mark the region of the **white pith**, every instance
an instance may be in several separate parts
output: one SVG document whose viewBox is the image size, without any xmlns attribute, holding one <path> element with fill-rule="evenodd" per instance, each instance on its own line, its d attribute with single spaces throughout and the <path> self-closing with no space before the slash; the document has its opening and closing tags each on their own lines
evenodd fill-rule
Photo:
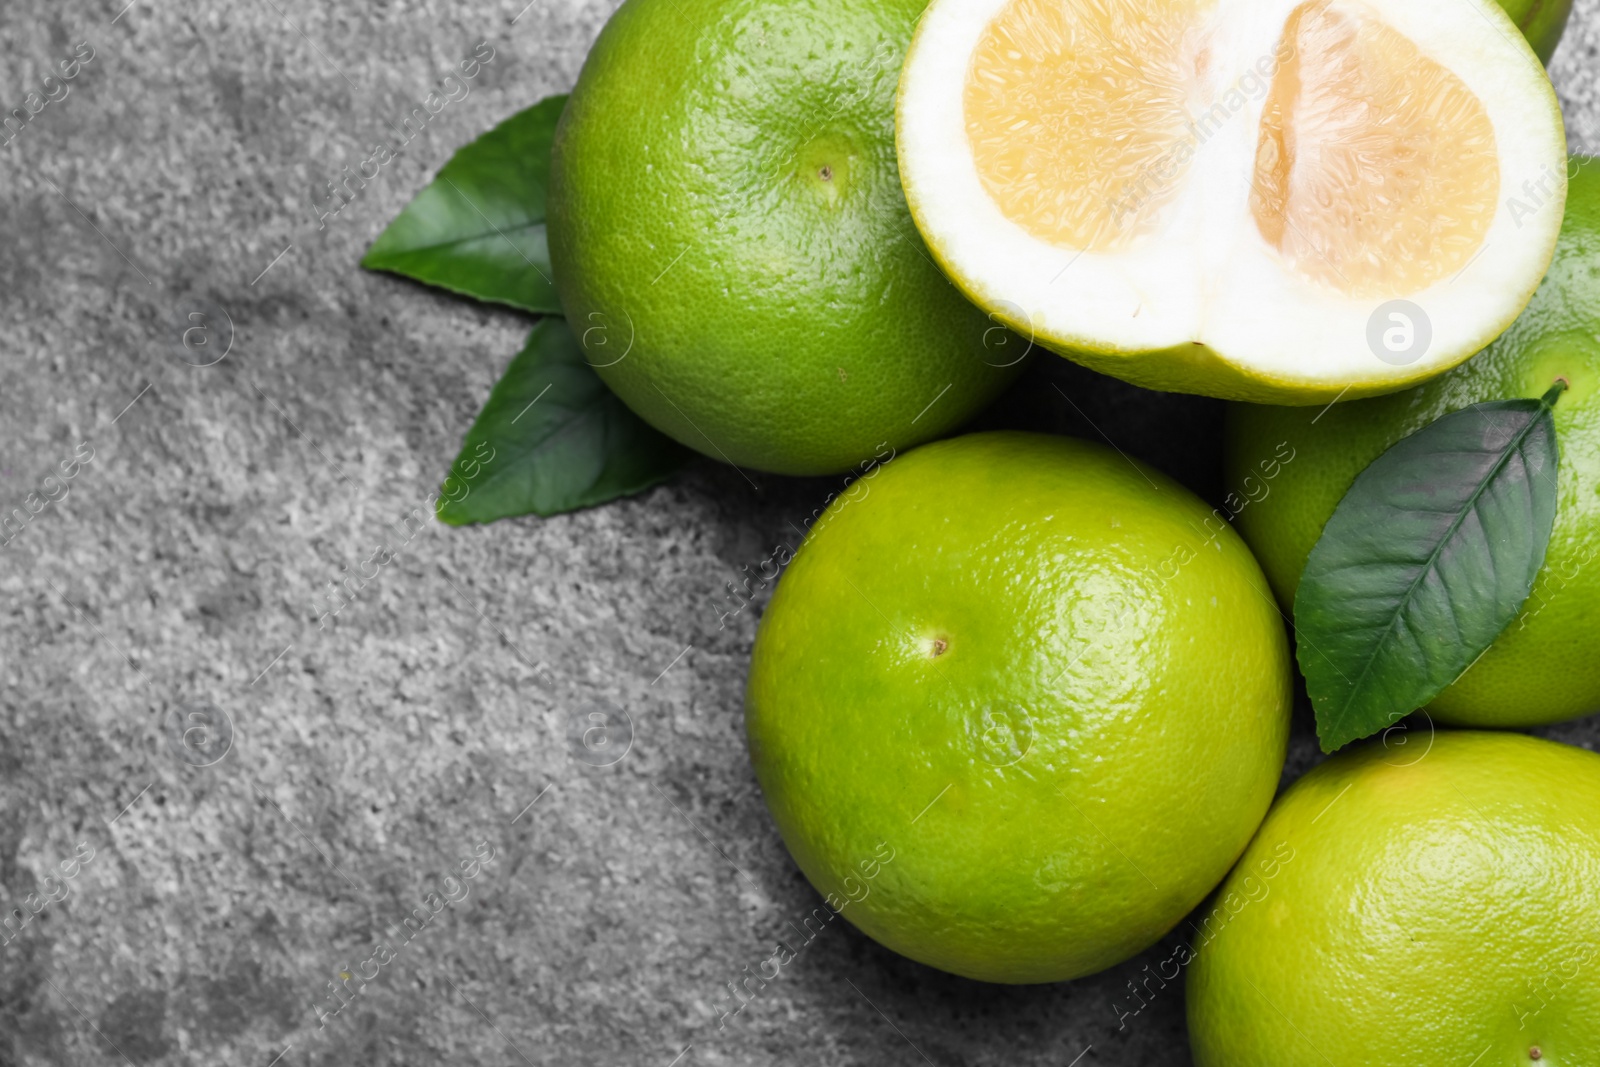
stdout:
<svg viewBox="0 0 1600 1067">
<path fill-rule="evenodd" d="M 1565 136 L 1553 91 L 1534 54 L 1492 0 L 1407 0 L 1378 8 L 1353 0 L 1335 0 L 1337 7 L 1368 12 L 1410 39 L 1428 56 L 1454 73 L 1481 102 L 1494 129 L 1500 167 L 1500 203 L 1478 255 L 1456 274 L 1417 291 L 1355 298 L 1301 275 L 1262 239 L 1249 205 L 1264 89 L 1226 117 L 1173 182 L 1155 229 L 1115 253 L 1082 252 L 1043 241 L 1003 215 L 982 185 L 966 136 L 963 95 L 973 48 L 1007 0 L 934 0 L 925 12 L 902 71 L 897 127 L 901 176 L 916 223 L 941 263 L 976 302 L 1045 343 L 1129 356 L 1198 342 L 1249 375 L 1287 384 L 1400 384 L 1459 363 L 1503 330 L 1518 314 L 1550 263 L 1565 196 Z M 1278 48 L 1285 22 L 1300 0 L 1218 0 L 1201 32 L 1211 54 L 1207 84 L 1195 88 L 1196 111 L 1223 100 L 1244 72 Z M 1419 360 L 1399 367 L 1380 360 L 1368 344 L 1369 318 L 1390 297 L 1413 301 L 1428 315 L 1434 339 Z"/>
</svg>

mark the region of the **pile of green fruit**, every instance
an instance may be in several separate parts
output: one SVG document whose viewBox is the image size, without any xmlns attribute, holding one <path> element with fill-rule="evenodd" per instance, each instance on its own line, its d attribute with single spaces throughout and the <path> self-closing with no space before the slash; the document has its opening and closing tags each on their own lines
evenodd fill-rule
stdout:
<svg viewBox="0 0 1600 1067">
<path fill-rule="evenodd" d="M 453 525 L 582 508 L 659 483 L 695 452 L 744 470 L 853 479 L 812 525 L 766 608 L 753 649 L 745 713 L 751 759 L 779 831 L 800 868 L 840 915 L 896 953 L 970 978 L 1015 984 L 1077 979 L 1138 955 L 1191 917 L 1172 965 L 1186 970 L 1192 1052 L 1200 1065 L 1600 1064 L 1600 756 L 1512 732 L 1600 711 L 1600 211 L 1600 168 L 1567 147 L 1544 67 L 1571 5 L 1457 0 L 1377 11 L 1354 0 L 1112 0 L 626 0 L 600 34 L 570 97 L 543 101 L 466 146 L 376 242 L 363 263 L 544 316 L 468 433 L 438 514 Z M 1013 430 L 950 436 L 1051 351 L 1142 386 L 1230 399 L 1226 497 L 1214 508 L 1163 474 L 1097 442 Z M 1327 759 L 1278 795 L 1296 692 L 1304 684 Z M 853 873 L 888 845 L 868 896 L 852 893 Z"/>
</svg>

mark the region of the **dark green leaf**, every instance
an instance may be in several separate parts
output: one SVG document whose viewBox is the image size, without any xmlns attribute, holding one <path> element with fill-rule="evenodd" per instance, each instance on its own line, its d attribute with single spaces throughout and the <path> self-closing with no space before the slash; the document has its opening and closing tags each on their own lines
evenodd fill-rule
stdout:
<svg viewBox="0 0 1600 1067">
<path fill-rule="evenodd" d="M 587 362 L 567 322 L 549 317 L 535 325 L 522 352 L 514 358 L 463 441 L 462 450 L 442 488 L 437 514 L 446 524 L 463 525 L 530 513 L 548 516 L 638 492 L 665 479 L 693 453 L 640 420 L 603 383 Z"/>
<path fill-rule="evenodd" d="M 1555 514 L 1558 450 L 1550 407 L 1565 384 L 1558 384 L 1541 400 L 1523 399 L 1482 403 L 1448 414 L 1392 446 L 1359 475 L 1329 520 L 1308 559 L 1294 604 L 1299 664 L 1306 677 L 1324 752 L 1379 731 L 1430 701 L 1473 663 L 1518 614 L 1542 565 Z"/>
<path fill-rule="evenodd" d="M 438 174 L 382 233 L 361 261 L 366 268 L 393 272 L 464 295 L 536 312 L 560 313 L 551 277 L 544 221 L 552 139 L 566 96 L 550 97 L 508 119 L 459 150 Z"/>
</svg>

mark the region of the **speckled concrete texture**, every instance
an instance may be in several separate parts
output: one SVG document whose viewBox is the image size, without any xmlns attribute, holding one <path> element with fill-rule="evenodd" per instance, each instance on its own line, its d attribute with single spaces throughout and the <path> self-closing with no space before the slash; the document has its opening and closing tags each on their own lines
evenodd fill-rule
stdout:
<svg viewBox="0 0 1600 1067">
<path fill-rule="evenodd" d="M 460 530 L 401 524 L 426 501 L 490 386 L 524 339 L 529 320 L 357 269 L 359 254 L 457 146 L 533 100 L 570 87 L 610 0 L 408 0 L 357 6 L 308 0 L 9 0 L 0 7 L 0 111 L 19 106 L 61 62 L 80 58 L 76 76 L 0 154 L 0 512 L 50 499 L 0 550 L 0 908 L 44 907 L 0 946 L 0 1064 L 358 1065 L 1187 1064 L 1180 982 L 1129 989 L 1164 948 L 1079 983 L 1023 988 L 980 986 L 908 963 L 835 921 L 739 1015 L 724 1022 L 726 987 L 771 954 L 775 938 L 819 904 L 779 842 L 748 767 L 740 716 L 747 657 L 766 589 L 736 614 L 729 593 L 835 486 L 828 480 L 746 479 L 707 460 L 644 496 L 573 515 Z M 1046 356 L 985 422 L 1102 435 L 1218 499 L 1218 404 L 1140 393 Z M 318 193 L 481 41 L 496 58 L 341 214 L 318 223 Z M 1583 0 L 1553 68 L 1577 145 L 1600 151 L 1600 2 Z M 615 707 L 632 721 L 631 748 L 606 767 L 574 758 L 573 735 Z M 336 615 L 321 595 L 385 542 L 399 550 Z M 220 362 L 206 366 L 178 338 L 206 308 Z M 1287 778 L 1316 759 L 1301 711 Z M 1592 747 L 1600 733 L 1586 721 L 1550 733 Z"/>
</svg>

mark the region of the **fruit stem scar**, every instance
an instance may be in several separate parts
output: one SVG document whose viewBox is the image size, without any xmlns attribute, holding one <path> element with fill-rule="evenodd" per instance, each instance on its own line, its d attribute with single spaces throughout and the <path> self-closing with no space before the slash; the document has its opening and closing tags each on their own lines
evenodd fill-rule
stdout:
<svg viewBox="0 0 1600 1067">
<path fill-rule="evenodd" d="M 1530 1048 L 1528 1054 L 1529 1058 L 1533 1060 L 1539 1060 L 1542 1056 L 1542 1052 L 1539 1046 L 1535 1045 Z"/>
<path fill-rule="evenodd" d="M 1562 392 L 1569 388 L 1569 383 L 1566 377 L 1558 376 L 1550 388 L 1541 399 L 1541 404 L 1546 408 L 1553 408 Z"/>
<path fill-rule="evenodd" d="M 931 657 L 937 657 L 943 654 L 948 648 L 948 641 L 942 637 L 933 639 L 931 650 Z"/>
<path fill-rule="evenodd" d="M 828 165 L 823 165 L 819 170 L 819 176 L 823 181 L 827 181 L 831 180 L 832 174 L 832 168 Z"/>
</svg>

